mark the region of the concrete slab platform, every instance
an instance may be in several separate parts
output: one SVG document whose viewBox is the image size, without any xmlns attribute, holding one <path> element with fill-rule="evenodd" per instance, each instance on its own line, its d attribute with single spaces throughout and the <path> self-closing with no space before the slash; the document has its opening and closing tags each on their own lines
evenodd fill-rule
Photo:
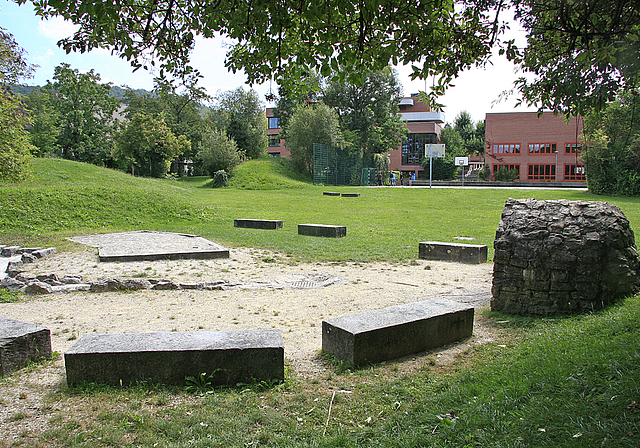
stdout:
<svg viewBox="0 0 640 448">
<path fill-rule="evenodd" d="M 184 385 L 186 377 L 206 373 L 211 376 L 212 385 L 234 385 L 238 383 L 248 383 L 275 380 L 284 381 L 284 347 L 282 331 L 274 330 L 170 332 L 124 334 L 85 334 L 64 354 L 68 385 L 75 385 L 87 382 L 104 383 L 114 385 L 127 385 L 142 381 L 163 384 Z"/>
<path fill-rule="evenodd" d="M 419 258 L 422 259 L 448 261 L 476 264 L 485 263 L 487 259 L 488 250 L 486 245 L 477 245 L 469 244 L 428 241 L 419 243 Z"/>
<path fill-rule="evenodd" d="M 474 308 L 463 304 L 443 299 L 438 299 L 401 305 L 328 319 L 322 322 L 322 350 L 351 365 L 358 366 L 385 361 L 435 348 L 471 336 L 473 328 Z"/>
<path fill-rule="evenodd" d="M 326 237 L 338 238 L 346 236 L 346 226 L 329 225 L 315 224 L 298 224 L 298 234 L 301 235 L 311 236 Z"/>
<path fill-rule="evenodd" d="M 204 259 L 229 258 L 229 250 L 204 238 L 194 235 L 165 232 L 141 231 L 105 234 L 71 237 L 70 240 L 90 246 L 99 248 L 99 260 L 103 262 L 118 261 L 147 261 L 167 259 Z"/>
<path fill-rule="evenodd" d="M 253 219 L 234 219 L 234 227 L 242 228 L 259 229 L 264 229 L 268 230 L 281 229 L 283 228 L 283 220 L 275 220 Z"/>
<path fill-rule="evenodd" d="M 13 372 L 22 368 L 29 362 L 33 362 L 45 359 L 51 358 L 52 354 L 50 330 L 42 326 L 38 325 L 0 317 L 0 377 L 6 376 Z"/>
</svg>

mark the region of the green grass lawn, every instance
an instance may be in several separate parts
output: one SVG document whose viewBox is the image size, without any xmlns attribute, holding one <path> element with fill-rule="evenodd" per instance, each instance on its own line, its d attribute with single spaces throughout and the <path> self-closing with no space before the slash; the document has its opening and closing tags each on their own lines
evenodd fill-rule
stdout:
<svg viewBox="0 0 640 448">
<path fill-rule="evenodd" d="M 61 390 L 51 394 L 43 410 L 50 425 L 43 434 L 24 433 L 13 446 L 108 447 L 118 446 L 167 447 L 624 447 L 640 447 L 640 295 L 597 313 L 561 318 L 522 318 L 481 310 L 476 315 L 497 334 L 494 340 L 463 353 L 450 368 L 436 367 L 435 354 L 427 354 L 423 367 L 411 369 L 407 363 L 391 362 L 353 371 L 337 364 L 314 379 L 300 378 L 289 368 L 286 382 L 276 387 L 260 384 L 193 394 L 183 389 L 143 385 L 125 389 L 96 386 Z M 146 229 L 196 233 L 228 246 L 250 246 L 271 249 L 305 260 L 401 261 L 416 258 L 420 240 L 452 241 L 455 236 L 471 237 L 491 247 L 506 198 L 604 200 L 621 207 L 635 231 L 640 229 L 640 198 L 598 198 L 582 191 L 555 190 L 373 188 L 312 186 L 290 175 L 282 162 L 258 161 L 242 166 L 230 189 L 210 189 L 206 178 L 177 181 L 132 178 L 126 174 L 61 160 L 35 160 L 35 175 L 23 184 L 0 183 L 0 240 L 3 244 L 54 245 L 71 251 L 75 248 L 63 238 L 75 234 Z M 297 236 L 299 222 L 347 225 L 347 238 L 336 239 Z M 233 228 L 234 218 L 282 219 L 285 227 L 275 232 Z M 326 191 L 360 191 L 361 198 L 323 197 Z M 1 298 L 4 303 L 25 300 L 12 294 Z"/>
<path fill-rule="evenodd" d="M 301 259 L 370 261 L 375 260 L 399 261 L 416 258 L 420 241 L 455 241 L 454 237 L 473 237 L 476 244 L 488 244 L 490 253 L 504 203 L 509 197 L 545 199 L 602 200 L 618 205 L 628 217 L 634 230 L 640 228 L 640 199 L 602 197 L 571 190 L 380 188 L 368 187 L 332 187 L 314 186 L 292 178 L 281 161 L 261 160 L 241 165 L 231 188 L 211 189 L 206 178 L 193 178 L 182 181 L 135 178 L 120 172 L 56 159 L 36 159 L 33 178 L 21 184 L 0 183 L 0 241 L 6 244 L 69 246 L 64 237 L 80 234 L 147 229 L 197 234 L 229 247 L 248 246 L 279 251 Z M 347 225 L 347 237 L 341 239 L 309 238 L 296 234 L 299 223 Z M 283 219 L 284 229 L 276 231 L 261 231 L 233 228 L 233 219 Z M 326 190 L 341 192 L 361 192 L 360 198 L 322 196 Z"/>
</svg>

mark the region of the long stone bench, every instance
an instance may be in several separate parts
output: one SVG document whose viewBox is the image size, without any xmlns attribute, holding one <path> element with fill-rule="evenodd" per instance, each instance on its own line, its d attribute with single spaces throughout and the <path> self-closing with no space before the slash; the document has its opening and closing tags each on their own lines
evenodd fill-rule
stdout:
<svg viewBox="0 0 640 448">
<path fill-rule="evenodd" d="M 451 261 L 465 263 L 476 264 L 485 263 L 487 260 L 487 245 L 475 245 L 459 243 L 452 243 L 429 241 L 419 243 L 419 258 L 424 259 L 432 260 Z"/>
<path fill-rule="evenodd" d="M 273 380 L 284 381 L 284 345 L 281 330 L 265 330 L 174 332 L 123 334 L 88 334 L 81 337 L 64 355 L 68 385 L 75 385 L 90 382 L 118 385 L 127 385 L 141 381 L 163 384 L 184 385 L 186 377 L 207 373 L 213 385 L 232 385 Z"/>
<path fill-rule="evenodd" d="M 283 228 L 283 220 L 274 220 L 252 219 L 234 219 L 234 227 L 242 228 L 261 229 L 266 229 L 270 230 L 273 229 L 279 229 Z"/>
<path fill-rule="evenodd" d="M 0 317 L 0 378 L 24 367 L 29 362 L 33 362 L 45 359 L 51 358 L 52 354 L 50 330 L 42 326 L 6 318 Z"/>
<path fill-rule="evenodd" d="M 360 197 L 360 193 L 342 193 L 341 196 L 344 197 Z"/>
<path fill-rule="evenodd" d="M 339 196 L 342 194 L 338 192 L 323 192 L 323 195 L 328 196 Z"/>
<path fill-rule="evenodd" d="M 298 234 L 300 235 L 337 238 L 346 236 L 346 226 L 331 225 L 313 224 L 298 224 Z"/>
<path fill-rule="evenodd" d="M 351 365 L 358 366 L 385 361 L 435 348 L 471 336 L 473 328 L 474 308 L 444 299 L 438 299 L 401 305 L 328 319 L 322 322 L 322 350 Z"/>
</svg>

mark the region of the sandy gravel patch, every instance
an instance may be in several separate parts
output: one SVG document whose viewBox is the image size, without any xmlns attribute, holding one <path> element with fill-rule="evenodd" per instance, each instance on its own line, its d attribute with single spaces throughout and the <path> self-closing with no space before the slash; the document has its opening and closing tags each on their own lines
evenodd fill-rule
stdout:
<svg viewBox="0 0 640 448">
<path fill-rule="evenodd" d="M 245 285 L 227 290 L 196 290 L 117 292 L 101 293 L 80 292 L 36 297 L 24 302 L 0 304 L 0 316 L 43 325 L 52 331 L 52 349 L 62 355 L 82 334 L 205 330 L 214 331 L 272 328 L 283 330 L 286 360 L 300 377 L 315 378 L 324 368 L 317 355 L 321 347 L 321 321 L 325 319 L 342 315 L 435 298 L 445 298 L 479 307 L 487 306 L 490 298 L 492 264 L 471 265 L 423 260 L 416 260 L 401 264 L 377 263 L 296 263 L 281 254 L 244 248 L 230 250 L 230 259 L 99 263 L 95 248 L 73 253 L 59 253 L 24 268 L 32 273 L 81 274 L 87 280 L 116 276 L 172 279 L 179 282 L 226 281 Z M 42 399 L 46 392 L 65 384 L 63 359 L 59 359 L 52 366 L 25 373 L 18 373 L 0 383 L 0 426 L 0 440 L 10 432 L 42 429 Z M 308 289 L 297 289 L 287 286 L 291 279 L 307 278 L 311 275 L 338 278 L 328 286 Z M 492 337 L 476 324 L 472 344 Z M 15 412 L 24 412 L 29 417 L 10 424 Z"/>
</svg>

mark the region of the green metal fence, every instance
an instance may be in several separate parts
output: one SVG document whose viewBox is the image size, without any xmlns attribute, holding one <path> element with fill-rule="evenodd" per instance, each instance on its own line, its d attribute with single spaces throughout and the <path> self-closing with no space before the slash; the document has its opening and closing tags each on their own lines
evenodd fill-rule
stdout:
<svg viewBox="0 0 640 448">
<path fill-rule="evenodd" d="M 345 185 L 371 185 L 368 178 L 375 179 L 375 169 L 373 175 L 369 170 L 371 163 L 366 161 L 362 155 L 356 152 L 351 152 L 326 145 L 313 143 L 313 180 L 314 184 L 332 185 L 334 186 Z"/>
</svg>

